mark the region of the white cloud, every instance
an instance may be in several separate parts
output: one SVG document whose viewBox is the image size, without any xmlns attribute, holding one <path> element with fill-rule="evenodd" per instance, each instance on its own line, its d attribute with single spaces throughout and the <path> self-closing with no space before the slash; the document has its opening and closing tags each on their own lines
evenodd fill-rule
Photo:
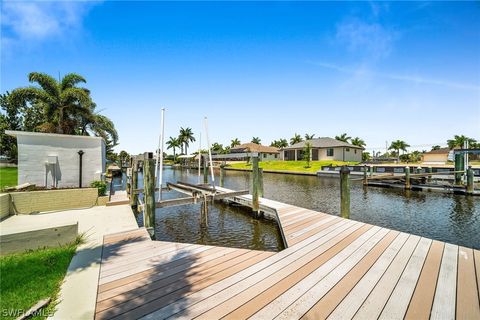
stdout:
<svg viewBox="0 0 480 320">
<path fill-rule="evenodd" d="M 355 76 L 375 77 L 380 78 L 401 81 L 408 82 L 416 84 L 422 84 L 442 86 L 457 89 L 467 90 L 480 91 L 480 85 L 476 84 L 462 83 L 448 81 L 440 79 L 434 79 L 418 75 L 405 75 L 392 73 L 388 73 L 376 72 L 369 69 L 364 66 L 357 68 L 352 68 L 341 66 L 334 64 L 319 62 L 310 62 L 311 64 L 325 68 L 348 74 Z"/>
<path fill-rule="evenodd" d="M 384 57 L 389 55 L 392 49 L 394 40 L 398 37 L 398 33 L 383 26 L 379 23 L 374 22 L 368 23 L 356 18 L 350 18 L 337 25 L 336 32 L 336 40 L 341 44 L 346 46 L 350 51 L 367 54 L 376 58 Z"/>
<path fill-rule="evenodd" d="M 3 1 L 1 14 L 2 40 L 7 43 L 28 40 L 33 41 L 35 40 L 40 41 L 54 37 L 61 37 L 69 32 L 81 30 L 83 19 L 91 7 L 96 4 L 95 2 L 79 1 L 65 1 L 51 2 L 33 1 L 29 2 L 17 1 Z"/>
</svg>

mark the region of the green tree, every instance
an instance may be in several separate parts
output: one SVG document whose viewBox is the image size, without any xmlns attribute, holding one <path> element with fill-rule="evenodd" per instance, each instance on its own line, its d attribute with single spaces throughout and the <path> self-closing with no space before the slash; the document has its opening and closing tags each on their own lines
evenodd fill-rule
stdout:
<svg viewBox="0 0 480 320">
<path fill-rule="evenodd" d="M 431 149 L 432 151 L 441 149 L 442 148 L 438 145 L 435 145 L 434 147 L 433 145 Z"/>
<path fill-rule="evenodd" d="M 335 136 L 335 139 L 339 141 L 347 142 L 348 143 L 351 138 L 351 137 L 346 134 L 348 133 L 342 133 L 341 135 L 337 136 Z"/>
<path fill-rule="evenodd" d="M 89 107 L 89 111 L 85 113 L 81 113 L 77 115 L 80 126 L 80 135 L 92 135 L 102 137 L 105 141 L 110 140 L 113 145 L 114 146 L 118 145 L 118 140 L 119 138 L 113 122 L 107 117 L 103 115 L 96 111 L 96 104 L 92 102 Z"/>
<path fill-rule="evenodd" d="M 288 142 L 287 140 L 282 138 L 283 139 L 275 140 L 270 144 L 270 146 L 275 147 L 281 149 L 279 148 L 284 148 L 288 146 Z"/>
<path fill-rule="evenodd" d="M 258 137 L 253 137 L 251 141 L 253 143 L 257 144 L 261 144 L 261 139 Z"/>
<path fill-rule="evenodd" d="M 182 145 L 182 154 L 184 150 L 186 155 L 188 152 L 189 143 L 192 142 L 196 141 L 192 129 L 187 127 L 187 128 L 184 129 L 182 126 L 180 129 L 180 132 L 179 139 Z"/>
<path fill-rule="evenodd" d="M 310 140 L 314 139 L 315 134 L 305 134 L 305 140 Z"/>
<path fill-rule="evenodd" d="M 303 141 L 302 137 L 299 134 L 295 133 L 293 137 L 290 140 L 290 145 L 293 145 L 302 141 Z"/>
<path fill-rule="evenodd" d="M 230 147 L 233 148 L 236 146 L 240 145 L 241 143 L 239 139 L 237 138 L 233 139 L 231 141 Z"/>
<path fill-rule="evenodd" d="M 452 149 L 456 147 L 462 148 L 464 147 L 464 143 L 468 141 L 469 145 L 469 148 L 475 148 L 476 144 L 476 140 L 472 138 L 470 138 L 464 135 L 455 135 L 453 139 L 451 139 L 447 140 L 448 147 L 451 149 Z"/>
<path fill-rule="evenodd" d="M 74 73 L 70 73 L 66 75 L 59 81 L 44 73 L 33 72 L 28 75 L 29 81 L 38 85 L 15 89 L 11 93 L 10 98 L 14 105 L 21 105 L 27 103 L 38 103 L 44 108 L 45 122 L 40 125 L 41 132 L 51 132 L 71 134 L 75 134 L 78 125 L 77 118 L 80 115 L 86 115 L 90 113 L 91 98 L 89 92 L 86 88 L 76 87 L 80 83 L 86 83 L 86 80 L 81 76 Z"/>
<path fill-rule="evenodd" d="M 5 114 L 0 114 L 0 154 L 8 157 L 11 159 L 17 159 L 17 151 L 16 138 L 8 135 L 5 132 L 5 130 L 22 130 L 22 119 L 20 111 L 18 107 L 13 105 L 9 100 L 9 91 L 5 94 L 0 95 L 0 106 L 2 110 L 4 110 Z"/>
<path fill-rule="evenodd" d="M 122 167 L 123 163 L 127 163 L 128 164 L 130 160 L 130 154 L 124 150 L 123 150 L 119 152 L 118 157 L 119 155 L 120 164 Z"/>
<path fill-rule="evenodd" d="M 400 159 L 400 151 L 401 149 L 404 153 L 408 147 L 410 147 L 411 146 L 404 141 L 400 140 L 395 140 L 397 141 L 393 141 L 388 149 L 390 150 L 394 150 L 396 151 L 397 161 L 401 160 Z"/>
<path fill-rule="evenodd" d="M 356 138 L 351 139 L 351 144 L 357 146 L 362 147 L 362 148 L 366 146 L 366 145 L 365 141 L 358 137 L 354 137 Z"/>
<path fill-rule="evenodd" d="M 222 144 L 216 142 L 212 144 L 211 149 L 212 152 L 219 153 L 219 154 L 223 153 L 224 149 Z"/>
<path fill-rule="evenodd" d="M 311 154 L 312 146 L 310 142 L 306 142 L 304 147 L 303 152 L 304 157 L 306 160 L 306 168 L 310 168 L 311 166 L 310 167 L 311 158 Z"/>
<path fill-rule="evenodd" d="M 176 148 L 180 147 L 182 144 L 179 138 L 172 137 L 170 136 L 166 143 L 167 147 L 167 149 L 173 149 L 173 154 L 174 162 L 176 159 Z"/>
<path fill-rule="evenodd" d="M 371 156 L 369 152 L 362 152 L 362 161 L 367 161 L 371 159 Z"/>
</svg>

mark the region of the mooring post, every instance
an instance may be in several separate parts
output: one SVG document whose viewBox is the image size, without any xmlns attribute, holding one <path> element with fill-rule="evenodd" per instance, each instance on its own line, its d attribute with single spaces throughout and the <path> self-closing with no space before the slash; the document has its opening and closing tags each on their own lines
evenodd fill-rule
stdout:
<svg viewBox="0 0 480 320">
<path fill-rule="evenodd" d="M 433 172 L 432 168 L 430 165 L 427 169 L 427 172 L 431 174 L 429 175 L 427 177 L 427 183 L 430 183 L 432 178 L 432 177 L 431 173 Z"/>
<path fill-rule="evenodd" d="M 221 165 L 220 168 L 220 179 L 219 183 L 220 187 L 224 187 L 224 178 L 225 172 L 224 165 Z"/>
<path fill-rule="evenodd" d="M 263 169 L 261 168 L 260 167 L 258 172 L 259 188 L 259 197 L 264 197 L 264 191 L 263 174 Z"/>
<path fill-rule="evenodd" d="M 257 218 L 259 214 L 259 160 L 258 156 L 254 156 L 256 157 L 252 157 L 252 210 L 254 214 L 255 218 Z"/>
<path fill-rule="evenodd" d="M 151 236 L 154 236 L 155 218 L 155 169 L 154 160 L 148 157 L 147 153 L 145 156 L 143 168 L 144 180 L 144 225 L 149 232 Z"/>
<path fill-rule="evenodd" d="M 416 169 L 416 173 L 419 174 L 421 173 L 422 169 L 421 167 L 417 167 Z"/>
<path fill-rule="evenodd" d="M 340 189 L 341 213 L 341 217 L 349 219 L 350 215 L 350 181 L 349 174 L 350 176 L 350 171 L 347 166 L 342 166 L 340 172 Z"/>
<path fill-rule="evenodd" d="M 368 178 L 367 174 L 368 168 L 367 170 L 367 165 L 364 165 L 363 176 L 363 185 L 366 186 L 368 185 Z"/>
<path fill-rule="evenodd" d="M 130 206 L 135 207 L 137 206 L 138 200 L 138 193 L 134 192 L 136 191 L 134 190 L 138 188 L 138 163 L 135 159 L 132 164 L 131 176 L 130 197 Z"/>
<path fill-rule="evenodd" d="M 467 171 L 467 186 L 466 191 L 467 189 L 467 194 L 473 194 L 474 190 L 474 172 L 471 166 L 470 165 Z"/>
<path fill-rule="evenodd" d="M 405 168 L 405 189 L 409 190 L 410 188 L 411 190 L 411 183 L 410 172 L 410 168 L 411 167 L 407 166 Z"/>
<path fill-rule="evenodd" d="M 208 184 L 208 171 L 207 162 L 204 158 L 204 165 L 203 169 L 204 181 L 205 184 Z"/>
<path fill-rule="evenodd" d="M 455 156 L 455 164 L 454 171 L 461 171 L 465 170 L 464 165 L 464 157 L 462 154 L 458 153 L 456 153 Z M 461 173 L 455 173 L 455 185 L 461 185 L 462 183 L 462 178 L 463 174 Z"/>
<path fill-rule="evenodd" d="M 373 176 L 374 168 L 375 167 L 371 166 L 370 166 L 369 170 L 370 168 L 370 173 L 369 174 L 371 178 Z"/>
</svg>

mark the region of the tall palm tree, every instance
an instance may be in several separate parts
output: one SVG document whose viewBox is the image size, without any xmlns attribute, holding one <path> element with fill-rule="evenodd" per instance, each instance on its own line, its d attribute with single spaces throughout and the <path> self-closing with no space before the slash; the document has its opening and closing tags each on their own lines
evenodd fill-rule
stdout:
<svg viewBox="0 0 480 320">
<path fill-rule="evenodd" d="M 230 147 L 233 148 L 236 146 L 240 145 L 241 143 L 239 139 L 237 138 L 233 139 L 231 141 Z"/>
<path fill-rule="evenodd" d="M 253 137 L 251 141 L 253 143 L 257 144 L 261 144 L 261 139 L 258 137 Z"/>
<path fill-rule="evenodd" d="M 10 97 L 15 104 L 22 105 L 27 102 L 32 103 L 38 103 L 42 105 L 46 118 L 46 122 L 40 126 L 41 131 L 50 132 L 73 134 L 78 126 L 74 118 L 79 114 L 87 115 L 91 104 L 91 100 L 88 89 L 76 86 L 80 83 L 86 83 L 86 80 L 81 76 L 74 73 L 70 73 L 66 75 L 59 81 L 44 73 L 33 72 L 28 75 L 29 82 L 38 84 L 38 86 L 30 86 L 13 90 Z"/>
<path fill-rule="evenodd" d="M 179 138 L 181 142 L 182 146 L 182 154 L 183 152 L 183 145 L 184 147 L 185 154 L 188 154 L 188 147 L 190 142 L 193 142 L 197 140 L 194 137 L 192 129 L 187 127 L 187 128 L 184 129 L 182 126 L 180 129 L 180 133 Z"/>
<path fill-rule="evenodd" d="M 174 161 L 176 158 L 176 148 L 180 147 L 181 145 L 181 143 L 178 138 L 172 137 L 170 136 L 166 143 L 167 147 L 167 149 L 173 149 L 173 151 Z"/>
<path fill-rule="evenodd" d="M 305 140 L 310 140 L 314 139 L 315 134 L 305 134 Z"/>
<path fill-rule="evenodd" d="M 348 143 L 351 138 L 351 137 L 346 134 L 348 133 L 344 133 L 338 136 L 335 136 L 335 139 L 339 141 L 347 142 Z"/>
<path fill-rule="evenodd" d="M 293 137 L 290 140 L 290 145 L 293 145 L 302 141 L 303 141 L 302 137 L 299 134 L 295 133 Z"/>
<path fill-rule="evenodd" d="M 357 146 L 362 147 L 362 148 L 366 146 L 366 144 L 364 140 L 358 137 L 356 137 L 351 139 L 351 144 Z"/>
<path fill-rule="evenodd" d="M 401 149 L 404 153 L 408 147 L 410 147 L 411 146 L 404 141 L 400 140 L 395 140 L 397 141 L 392 141 L 390 146 L 389 149 L 390 150 L 395 150 L 397 154 L 397 161 L 399 161 L 400 153 L 399 153 Z"/>
<path fill-rule="evenodd" d="M 270 146 L 278 148 L 284 148 L 288 146 L 288 141 L 286 139 L 282 138 L 283 139 L 275 140 L 270 144 Z"/>
<path fill-rule="evenodd" d="M 464 147 L 464 143 L 468 141 L 469 145 L 470 149 L 471 148 L 475 147 L 476 140 L 465 136 L 466 135 L 455 135 L 453 139 L 451 139 L 447 140 L 448 146 L 451 149 L 458 147 L 462 148 Z"/>
</svg>

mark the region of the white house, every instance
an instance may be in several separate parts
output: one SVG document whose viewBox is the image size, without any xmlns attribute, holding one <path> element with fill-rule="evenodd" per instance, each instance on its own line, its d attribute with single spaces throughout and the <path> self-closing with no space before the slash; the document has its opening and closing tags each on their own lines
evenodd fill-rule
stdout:
<svg viewBox="0 0 480 320">
<path fill-rule="evenodd" d="M 98 137 L 57 134 L 16 131 L 11 131 L 7 130 L 6 133 L 17 138 L 18 154 L 18 184 L 29 183 L 39 186 L 54 187 L 60 188 L 65 187 L 88 187 L 93 180 L 100 180 L 105 172 L 106 158 L 105 141 Z"/>
<path fill-rule="evenodd" d="M 282 160 L 293 160 L 295 161 L 303 159 L 303 152 L 307 142 L 309 142 L 311 146 L 311 158 L 313 161 L 322 160 L 332 160 L 341 161 L 362 162 L 362 153 L 364 148 L 331 138 L 327 137 L 322 137 L 309 140 L 303 141 L 282 149 Z"/>
</svg>

